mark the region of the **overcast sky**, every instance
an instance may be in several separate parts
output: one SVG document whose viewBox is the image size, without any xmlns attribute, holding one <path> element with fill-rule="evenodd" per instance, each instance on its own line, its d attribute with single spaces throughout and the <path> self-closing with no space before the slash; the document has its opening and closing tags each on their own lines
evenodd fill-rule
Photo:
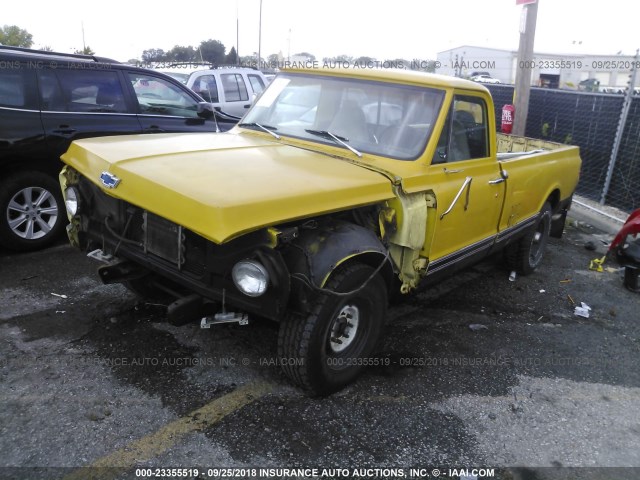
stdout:
<svg viewBox="0 0 640 480">
<path fill-rule="evenodd" d="M 455 0 L 441 1 L 417 0 L 262 0 L 262 56 L 280 52 L 286 57 L 305 50 L 320 59 L 337 55 L 368 56 L 381 60 L 399 58 L 412 59 L 435 59 L 438 52 L 462 45 L 473 45 L 516 50 L 518 46 L 520 8 L 514 0 Z M 67 0 L 63 2 L 1 0 L 0 25 L 17 25 L 33 34 L 35 49 L 47 45 L 58 51 L 67 52 L 82 48 L 82 24 L 84 24 L 85 43 L 99 55 L 122 61 L 140 57 L 143 50 L 153 48 L 171 49 L 174 45 L 195 46 L 205 39 L 218 39 L 229 49 L 236 44 L 236 17 L 239 21 L 239 53 L 244 56 L 258 51 L 258 39 L 260 0 L 211 0 L 181 1 L 123 0 L 93 1 Z M 560 53 L 633 54 L 640 45 L 640 2 L 625 0 L 596 1 L 574 0 L 540 0 L 535 47 L 537 52 Z"/>
</svg>

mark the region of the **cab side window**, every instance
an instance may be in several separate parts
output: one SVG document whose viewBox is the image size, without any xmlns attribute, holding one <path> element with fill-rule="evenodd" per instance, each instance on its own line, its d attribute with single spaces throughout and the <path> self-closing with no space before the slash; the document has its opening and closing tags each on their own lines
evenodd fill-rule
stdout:
<svg viewBox="0 0 640 480">
<path fill-rule="evenodd" d="M 137 73 L 129 73 L 129 78 L 132 84 L 142 114 L 197 118 L 198 102 L 177 86 L 170 82 L 164 79 L 150 75 Z"/>
<path fill-rule="evenodd" d="M 96 113 L 127 113 L 127 108 L 124 95 L 117 72 L 92 70 L 81 71 L 75 70 L 58 70 L 54 73 L 58 78 L 62 93 L 62 98 L 67 110 L 71 112 Z M 47 88 L 51 87 L 55 88 L 55 84 L 52 79 L 46 84 L 41 85 L 41 97 L 51 103 L 57 103 L 56 93 L 52 91 L 48 93 Z M 49 105 L 48 109 L 57 109 L 57 105 Z M 53 96 L 48 97 L 49 93 Z"/>
<path fill-rule="evenodd" d="M 58 80 L 54 72 L 50 70 L 40 70 L 38 73 L 39 87 L 41 103 L 41 109 L 44 111 L 67 111 L 66 106 Z"/>
<path fill-rule="evenodd" d="M 456 95 L 452 106 L 449 112 L 442 132 L 440 136 L 432 164 L 453 162 L 487 157 L 489 153 L 488 131 L 487 124 L 487 107 L 483 99 L 471 96 Z"/>
<path fill-rule="evenodd" d="M 247 91 L 242 75 L 238 74 L 221 74 L 221 80 L 223 87 L 225 98 L 225 100 L 229 102 L 238 101 L 247 101 L 249 97 Z"/>
<path fill-rule="evenodd" d="M 198 77 L 191 88 L 202 97 L 205 101 L 215 103 L 219 102 L 218 88 L 216 80 L 214 75 L 203 75 Z"/>
</svg>

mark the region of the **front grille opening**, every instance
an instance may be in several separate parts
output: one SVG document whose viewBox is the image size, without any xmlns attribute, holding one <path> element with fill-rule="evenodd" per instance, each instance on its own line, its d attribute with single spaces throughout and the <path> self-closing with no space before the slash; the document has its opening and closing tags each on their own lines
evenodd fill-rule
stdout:
<svg viewBox="0 0 640 480">
<path fill-rule="evenodd" d="M 183 263 L 184 235 L 182 227 L 149 212 L 144 212 L 143 218 L 144 244 L 145 253 L 150 253 L 176 265 L 179 269 Z"/>
</svg>

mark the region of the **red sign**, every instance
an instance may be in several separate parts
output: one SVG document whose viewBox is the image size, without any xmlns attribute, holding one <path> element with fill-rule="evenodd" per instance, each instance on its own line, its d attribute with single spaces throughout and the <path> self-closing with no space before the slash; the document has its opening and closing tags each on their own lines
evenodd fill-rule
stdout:
<svg viewBox="0 0 640 480">
<path fill-rule="evenodd" d="M 519 5 L 532 4 L 537 2 L 537 0 L 516 0 L 516 5 Z"/>
</svg>

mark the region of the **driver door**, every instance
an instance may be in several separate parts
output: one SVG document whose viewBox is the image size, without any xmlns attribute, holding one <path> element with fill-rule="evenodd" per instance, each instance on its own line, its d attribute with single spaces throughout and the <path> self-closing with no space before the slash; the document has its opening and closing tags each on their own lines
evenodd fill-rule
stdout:
<svg viewBox="0 0 640 480">
<path fill-rule="evenodd" d="M 496 238 L 505 192 L 505 181 L 500 174 L 500 168 L 492 151 L 492 143 L 489 137 L 489 113 L 483 97 L 465 93 L 455 95 L 432 162 L 428 169 L 427 177 L 437 200 L 434 235 L 422 254 L 430 259 L 428 274 L 456 265 L 461 265 L 487 253 Z"/>
</svg>

